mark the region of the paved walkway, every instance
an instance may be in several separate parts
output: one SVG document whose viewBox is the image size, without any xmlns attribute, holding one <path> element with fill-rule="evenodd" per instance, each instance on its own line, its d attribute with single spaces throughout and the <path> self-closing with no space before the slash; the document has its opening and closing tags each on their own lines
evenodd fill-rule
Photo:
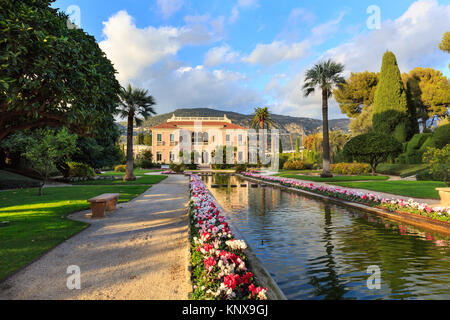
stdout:
<svg viewBox="0 0 450 320">
<path fill-rule="evenodd" d="M 149 300 L 188 299 L 188 294 L 192 290 L 188 268 L 188 254 L 189 250 L 187 205 L 189 196 L 188 185 L 188 178 L 183 176 L 171 176 L 159 184 L 155 185 L 146 192 L 131 202 L 119 205 L 117 210 L 100 220 L 92 220 L 84 217 L 89 211 L 73 214 L 71 218 L 93 224 L 89 228 L 58 246 L 38 260 L 0 284 L 0 299 L 126 299 Z M 68 290 L 67 285 L 67 268 L 72 265 L 80 266 L 81 273 L 81 290 Z"/>
</svg>

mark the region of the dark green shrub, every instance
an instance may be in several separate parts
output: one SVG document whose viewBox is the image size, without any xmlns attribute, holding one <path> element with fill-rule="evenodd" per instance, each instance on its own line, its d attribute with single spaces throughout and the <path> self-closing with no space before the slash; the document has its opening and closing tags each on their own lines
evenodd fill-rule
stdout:
<svg viewBox="0 0 450 320">
<path fill-rule="evenodd" d="M 83 163 L 73 162 L 69 162 L 68 165 L 70 169 L 69 170 L 69 177 L 81 177 L 86 178 L 95 177 L 95 172 L 92 167 L 88 165 Z"/>
<path fill-rule="evenodd" d="M 431 134 L 427 133 L 423 133 L 421 134 L 415 134 L 412 138 L 407 144 L 406 152 L 411 152 L 415 150 L 419 150 L 426 140 L 430 137 L 431 137 Z"/>
<path fill-rule="evenodd" d="M 402 151 L 402 145 L 393 137 L 389 135 L 373 133 L 360 135 L 350 140 L 344 147 L 344 152 L 348 158 L 349 157 L 356 161 L 370 164 L 372 169 L 372 174 L 374 175 L 378 164 L 386 161 L 389 156 L 396 156 Z"/>
<path fill-rule="evenodd" d="M 135 161 L 136 167 L 147 169 L 149 169 L 153 167 L 154 166 L 153 161 L 153 157 L 152 153 L 149 149 L 142 152 L 137 156 Z"/>
<path fill-rule="evenodd" d="M 450 143 L 450 124 L 448 124 L 437 128 L 433 134 L 432 140 L 433 146 L 439 149 L 443 148 L 444 147 L 448 144 Z"/>
</svg>

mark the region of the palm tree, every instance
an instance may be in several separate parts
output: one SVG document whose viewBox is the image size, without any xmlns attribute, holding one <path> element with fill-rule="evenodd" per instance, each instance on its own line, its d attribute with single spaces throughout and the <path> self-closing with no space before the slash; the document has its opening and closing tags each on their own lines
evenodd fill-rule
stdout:
<svg viewBox="0 0 450 320">
<path fill-rule="evenodd" d="M 266 124 L 268 128 L 273 126 L 273 121 L 272 121 L 268 107 L 257 107 L 259 108 L 255 108 L 255 115 L 253 118 L 251 123 L 252 127 L 257 128 L 264 129 L 264 128 Z"/>
<path fill-rule="evenodd" d="M 270 129 L 273 125 L 273 121 L 272 121 L 268 107 L 258 107 L 256 108 L 255 109 L 255 115 L 252 120 L 251 122 L 251 126 L 256 129 L 264 130 L 265 126 Z M 267 147 L 269 150 L 269 140 L 267 136 Z M 262 138 L 261 136 L 260 139 Z"/>
<path fill-rule="evenodd" d="M 329 135 L 328 112 L 328 100 L 332 95 L 333 88 L 345 82 L 345 80 L 341 75 L 344 69 L 344 65 L 328 59 L 327 61 L 318 63 L 308 70 L 306 72 L 305 82 L 303 88 L 304 96 L 306 97 L 315 92 L 316 86 L 322 90 L 322 104 L 323 126 L 323 171 L 321 175 L 323 177 L 332 177 L 330 166 L 330 150 Z"/>
<path fill-rule="evenodd" d="M 124 181 L 134 181 L 136 178 L 133 173 L 134 169 L 133 164 L 134 159 L 133 154 L 133 132 L 134 122 L 138 126 L 142 125 L 143 119 L 147 120 L 152 115 L 156 114 L 152 106 L 156 104 L 154 98 L 148 94 L 148 90 L 134 88 L 129 84 L 127 88 L 122 88 L 119 95 L 121 100 L 118 107 L 118 114 L 123 118 L 128 118 L 127 139 L 127 166 Z"/>
</svg>

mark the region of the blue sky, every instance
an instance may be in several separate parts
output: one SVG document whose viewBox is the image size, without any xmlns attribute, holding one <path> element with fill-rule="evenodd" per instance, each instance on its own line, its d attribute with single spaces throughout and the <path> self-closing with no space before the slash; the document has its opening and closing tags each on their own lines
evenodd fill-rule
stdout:
<svg viewBox="0 0 450 320">
<path fill-rule="evenodd" d="M 437 68 L 449 77 L 449 56 L 437 48 L 443 33 L 450 30 L 450 1 L 425 0 L 415 1 L 358 1 L 218 0 L 161 0 L 145 1 L 141 0 L 119 1 L 58 0 L 52 5 L 65 11 L 75 4 L 80 10 L 79 20 L 83 29 L 95 37 L 118 71 L 118 79 L 124 85 L 128 83 L 145 88 L 156 98 L 158 114 L 185 107 L 208 107 L 250 114 L 256 106 L 268 105 L 273 113 L 320 118 L 320 96 L 316 95 L 306 99 L 302 97 L 300 89 L 305 70 L 315 62 L 327 58 L 332 58 L 346 65 L 346 73 L 364 71 L 380 71 L 382 54 L 388 49 L 396 54 L 402 72 L 406 72 L 417 66 Z M 380 23 L 378 28 L 369 28 L 366 21 L 373 16 L 367 13 L 368 6 L 376 5 L 380 11 Z M 337 105 L 332 99 L 330 111 L 331 118 L 343 118 Z"/>
</svg>

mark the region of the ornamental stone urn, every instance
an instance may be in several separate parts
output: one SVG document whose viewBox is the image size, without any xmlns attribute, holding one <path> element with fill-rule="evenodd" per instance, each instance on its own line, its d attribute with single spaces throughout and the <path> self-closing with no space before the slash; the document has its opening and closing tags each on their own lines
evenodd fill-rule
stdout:
<svg viewBox="0 0 450 320">
<path fill-rule="evenodd" d="M 439 196 L 440 194 L 441 201 L 440 205 L 445 207 L 449 207 L 450 205 L 450 188 L 436 188 L 437 191 L 439 191 Z"/>
</svg>

